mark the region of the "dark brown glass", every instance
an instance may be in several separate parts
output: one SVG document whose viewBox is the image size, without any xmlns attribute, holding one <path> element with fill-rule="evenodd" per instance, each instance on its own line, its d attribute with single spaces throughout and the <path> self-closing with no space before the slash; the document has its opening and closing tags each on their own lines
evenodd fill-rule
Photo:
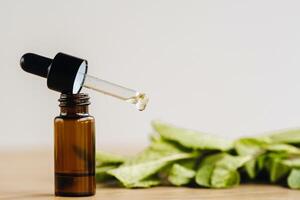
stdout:
<svg viewBox="0 0 300 200">
<path fill-rule="evenodd" d="M 89 115 L 88 108 L 89 103 L 89 98 L 87 94 L 77 94 L 73 95 L 69 94 L 61 94 L 59 101 L 60 101 L 60 115 L 56 117 L 54 121 L 55 133 L 55 195 L 58 196 L 90 196 L 95 194 L 96 183 L 95 182 L 95 121 L 93 117 Z"/>
</svg>

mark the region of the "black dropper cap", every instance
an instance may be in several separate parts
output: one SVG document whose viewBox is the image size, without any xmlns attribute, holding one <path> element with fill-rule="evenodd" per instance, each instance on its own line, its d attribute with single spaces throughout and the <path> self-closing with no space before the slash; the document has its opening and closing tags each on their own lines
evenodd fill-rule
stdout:
<svg viewBox="0 0 300 200">
<path fill-rule="evenodd" d="M 82 87 L 86 73 L 87 73 L 88 65 L 87 61 L 83 59 L 68 55 L 63 53 L 59 53 L 52 59 L 35 54 L 31 53 L 26 53 L 21 57 L 20 64 L 23 70 L 30 73 L 46 78 L 47 78 L 47 84 L 48 88 L 62 93 L 71 93 L 75 94 L 79 93 Z"/>
</svg>

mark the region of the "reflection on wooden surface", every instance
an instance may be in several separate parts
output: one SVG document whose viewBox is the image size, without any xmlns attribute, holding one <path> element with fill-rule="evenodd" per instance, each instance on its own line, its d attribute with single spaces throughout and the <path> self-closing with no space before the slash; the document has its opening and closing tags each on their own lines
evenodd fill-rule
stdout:
<svg viewBox="0 0 300 200">
<path fill-rule="evenodd" d="M 18 200 L 37 199 L 41 200 L 52 199 L 69 199 L 71 198 L 53 197 L 54 183 L 53 154 L 49 151 L 36 151 L 10 152 L 0 152 L 0 200 Z M 192 199 L 207 200 L 241 200 L 274 200 L 281 199 L 285 200 L 300 199 L 300 191 L 288 189 L 280 186 L 262 185 L 247 184 L 231 189 L 222 189 L 218 190 L 198 188 L 159 187 L 148 189 L 127 189 L 115 187 L 103 187 L 100 185 L 97 186 L 97 192 L 96 196 L 82 198 L 88 200 L 93 200 L 97 199 L 106 200 L 116 200 L 120 199 L 125 200 L 148 200 L 152 199 L 159 200 L 188 200 Z"/>
</svg>

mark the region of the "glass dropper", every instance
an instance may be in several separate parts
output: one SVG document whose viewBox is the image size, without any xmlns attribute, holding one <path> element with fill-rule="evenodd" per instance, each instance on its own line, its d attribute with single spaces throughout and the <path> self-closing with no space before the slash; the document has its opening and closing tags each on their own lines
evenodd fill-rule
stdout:
<svg viewBox="0 0 300 200">
<path fill-rule="evenodd" d="M 145 93 L 141 93 L 136 91 L 114 83 L 108 82 L 110 81 L 103 80 L 93 76 L 86 74 L 85 77 L 84 84 L 83 82 L 83 87 L 91 89 L 102 93 L 125 101 L 136 105 L 136 107 L 139 111 L 143 111 L 146 107 L 147 104 L 149 100 Z"/>
<path fill-rule="evenodd" d="M 136 105 L 136 108 L 141 111 L 144 110 L 148 102 L 148 98 L 144 93 L 138 92 L 132 89 L 127 88 L 117 84 L 109 82 L 87 74 L 88 64 L 86 60 L 62 53 L 59 53 L 52 59 L 32 53 L 28 53 L 23 55 L 20 61 L 20 64 L 23 70 L 30 73 L 46 78 L 47 78 L 47 84 L 48 88 L 62 93 L 71 93 L 76 94 L 80 92 L 83 87 L 95 90 L 96 91 L 125 101 Z"/>
</svg>

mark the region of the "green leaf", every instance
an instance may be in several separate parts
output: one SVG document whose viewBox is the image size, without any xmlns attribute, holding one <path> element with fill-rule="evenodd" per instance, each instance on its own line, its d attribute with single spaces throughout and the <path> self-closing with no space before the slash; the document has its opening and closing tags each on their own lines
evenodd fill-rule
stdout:
<svg viewBox="0 0 300 200">
<path fill-rule="evenodd" d="M 291 170 L 291 169 L 296 168 L 300 168 L 300 156 L 297 154 L 293 154 L 284 152 L 275 152 L 277 153 L 272 152 L 274 153 L 269 153 L 266 157 L 266 167 L 269 172 L 270 180 L 273 183 L 278 181 L 286 177 Z"/>
<path fill-rule="evenodd" d="M 130 188 L 148 188 L 154 186 L 160 185 L 161 183 L 161 181 L 157 178 L 147 178 L 147 179 L 131 184 Z"/>
<path fill-rule="evenodd" d="M 225 153 L 218 153 L 216 154 L 210 155 L 206 157 L 202 160 L 198 169 L 196 173 L 196 177 L 195 180 L 198 185 L 205 187 L 212 187 L 211 182 L 211 178 L 213 174 L 215 167 L 219 161 L 223 159 L 226 155 Z"/>
<path fill-rule="evenodd" d="M 283 164 L 282 163 L 280 160 L 273 160 L 272 165 L 271 163 L 270 174 L 270 181 L 273 183 L 277 182 L 279 180 L 287 175 L 290 170 L 290 168 Z"/>
<path fill-rule="evenodd" d="M 234 145 L 236 150 L 238 154 L 243 156 L 246 155 L 252 155 L 250 156 L 260 155 L 260 154 L 265 152 L 264 149 L 264 148 L 268 143 L 264 141 L 254 138 L 243 138 L 238 140 L 234 143 Z"/>
<path fill-rule="evenodd" d="M 283 160 L 282 163 L 287 166 L 291 168 L 300 168 L 300 158 L 299 156 L 297 157 L 291 157 Z"/>
<path fill-rule="evenodd" d="M 247 162 L 251 159 L 251 156 L 231 156 L 233 155 L 222 153 L 226 155 L 220 160 L 216 163 L 218 165 L 216 166 L 221 166 L 228 169 L 233 170 L 235 170 L 241 167 Z"/>
<path fill-rule="evenodd" d="M 289 187 L 293 189 L 300 189 L 300 169 L 293 169 L 289 175 L 287 181 Z"/>
<path fill-rule="evenodd" d="M 254 179 L 259 172 L 263 169 L 264 160 L 262 155 L 268 152 L 273 152 L 271 157 L 268 158 L 269 166 L 268 168 L 270 176 L 270 181 L 275 182 L 283 177 L 289 172 L 288 168 L 284 165 L 283 160 L 285 159 L 280 159 L 277 157 L 282 157 L 283 154 L 300 154 L 300 150 L 296 147 L 288 144 L 270 143 L 265 140 L 263 140 L 256 138 L 243 138 L 235 142 L 235 149 L 239 155 L 250 155 L 254 157 L 244 165 L 247 173 L 250 178 Z"/>
<path fill-rule="evenodd" d="M 204 165 L 200 167 L 196 173 L 196 177 L 195 180 L 198 185 L 205 187 L 211 187 L 211 179 L 215 166 L 213 165 Z"/>
<path fill-rule="evenodd" d="M 255 178 L 259 172 L 264 170 L 269 174 L 270 182 L 274 183 L 287 177 L 287 182 L 289 187 L 295 189 L 300 189 L 300 148 L 296 147 L 300 145 L 300 129 L 277 131 L 261 137 L 249 138 L 242 138 L 234 142 L 219 138 L 209 134 L 177 127 L 157 121 L 152 123 L 155 132 L 151 137 L 151 143 L 145 150 L 133 157 L 126 157 L 100 151 L 96 155 L 96 178 L 97 182 L 104 182 L 117 179 L 126 187 L 131 188 L 143 188 L 170 183 L 173 185 L 180 186 L 191 183 L 194 179 L 197 184 L 204 187 L 213 188 L 228 188 L 239 184 L 240 180 L 239 169 L 243 166 L 250 178 Z"/>
<path fill-rule="evenodd" d="M 216 167 L 213 172 L 211 179 L 211 186 L 214 188 L 225 188 L 232 187 L 238 185 L 240 181 L 240 177 L 239 172 L 235 170 L 231 170 L 223 167 Z"/>
<path fill-rule="evenodd" d="M 96 166 L 108 165 L 115 164 L 121 164 L 127 160 L 127 158 L 126 157 L 114 154 L 102 151 L 97 151 L 96 156 Z"/>
<path fill-rule="evenodd" d="M 195 174 L 195 170 L 192 169 L 179 164 L 173 164 L 168 177 L 168 181 L 172 184 L 178 186 L 185 185 L 189 183 L 194 178 Z"/>
<path fill-rule="evenodd" d="M 285 164 L 283 162 L 286 157 L 286 155 L 277 153 L 271 153 L 273 154 L 269 154 L 266 159 L 266 167 L 269 173 L 269 176 L 270 182 L 274 183 L 285 177 L 289 172 L 290 171 L 290 167 Z"/>
<path fill-rule="evenodd" d="M 201 186 L 207 187 L 220 188 L 225 188 L 234 186 L 238 184 L 240 180 L 240 176 L 237 169 L 243 166 L 247 162 L 251 159 L 251 156 L 233 156 L 229 154 L 225 153 L 220 153 L 208 156 L 201 162 L 198 170 L 196 174 L 196 183 Z"/>
<path fill-rule="evenodd" d="M 98 167 L 96 169 L 95 178 L 96 176 L 96 181 L 98 182 L 102 182 L 110 180 L 113 178 L 111 175 L 107 174 L 107 171 L 118 167 L 119 166 L 113 165 L 108 165 L 104 166 Z"/>
<path fill-rule="evenodd" d="M 263 155 L 258 156 L 256 160 L 257 164 L 257 171 L 260 171 L 264 169 L 266 161 L 266 156 L 267 158 L 266 154 L 261 154 Z"/>
<path fill-rule="evenodd" d="M 153 128 L 158 132 L 163 139 L 173 141 L 187 148 L 193 149 L 208 150 L 219 150 L 226 151 L 232 148 L 232 142 L 224 139 L 219 138 L 215 136 L 209 134 L 191 130 L 176 127 L 168 124 L 162 123 L 158 121 L 153 121 L 152 124 Z"/>
<path fill-rule="evenodd" d="M 122 165 L 115 169 L 109 170 L 108 173 L 117 178 L 124 186 L 129 187 L 137 187 L 137 184 L 149 177 L 155 174 L 164 167 L 173 162 L 184 159 L 192 158 L 199 155 L 193 152 L 184 152 L 178 149 L 171 144 L 161 141 L 156 143 L 152 143 L 151 146 L 135 157 L 127 161 Z"/>
<path fill-rule="evenodd" d="M 271 133 L 267 135 L 271 140 L 274 143 L 287 143 L 296 144 L 300 144 L 300 129 L 288 129 L 286 130 L 282 130 Z"/>
<path fill-rule="evenodd" d="M 238 154 L 242 156 L 244 156 L 248 155 L 252 156 L 252 159 L 248 161 L 245 165 L 245 168 L 248 175 L 251 179 L 254 179 L 257 175 L 259 172 L 261 168 L 255 167 L 257 166 L 257 162 L 256 159 L 265 152 L 265 151 L 264 147 L 268 144 L 266 141 L 258 139 L 259 138 L 244 138 L 237 140 L 235 143 L 235 148 Z"/>
<path fill-rule="evenodd" d="M 254 179 L 257 175 L 259 172 L 258 168 L 256 167 L 257 165 L 257 161 L 254 159 L 253 159 L 249 161 L 245 164 L 245 169 L 247 173 L 249 178 L 252 179 Z"/>
<path fill-rule="evenodd" d="M 287 144 L 270 144 L 266 146 L 266 150 L 273 152 L 278 152 L 292 154 L 300 154 L 300 149 L 294 146 Z"/>
<path fill-rule="evenodd" d="M 152 151 L 163 152 L 161 153 L 176 152 L 191 152 L 190 150 L 184 149 L 180 146 L 179 146 L 174 143 L 172 143 L 161 138 L 158 141 L 158 139 L 152 142 L 149 146 L 149 147 Z"/>
</svg>

